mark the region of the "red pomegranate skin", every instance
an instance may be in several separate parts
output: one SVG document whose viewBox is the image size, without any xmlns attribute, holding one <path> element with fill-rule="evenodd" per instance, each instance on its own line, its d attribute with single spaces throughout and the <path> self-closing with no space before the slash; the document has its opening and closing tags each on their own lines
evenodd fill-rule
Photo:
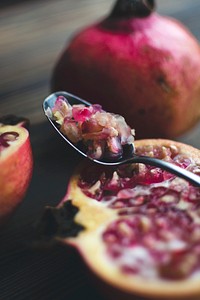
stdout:
<svg viewBox="0 0 200 300">
<path fill-rule="evenodd" d="M 116 19 L 108 18 L 81 31 L 73 38 L 64 50 L 54 68 L 51 85 L 52 91 L 65 90 L 75 94 L 93 103 L 100 103 L 104 109 L 123 115 L 130 126 L 136 129 L 137 138 L 158 137 L 172 138 L 184 133 L 194 126 L 199 119 L 200 111 L 200 50 L 199 43 L 191 33 L 177 20 L 162 16 L 153 11 L 149 16 L 141 18 Z"/>
<path fill-rule="evenodd" d="M 22 202 L 26 194 L 32 178 L 33 168 L 33 156 L 31 143 L 30 139 L 30 135 L 28 130 L 30 125 L 29 120 L 25 118 L 12 115 L 8 115 L 0 117 L 0 227 L 6 225 L 9 220 L 13 215 L 18 207 Z"/>
</svg>

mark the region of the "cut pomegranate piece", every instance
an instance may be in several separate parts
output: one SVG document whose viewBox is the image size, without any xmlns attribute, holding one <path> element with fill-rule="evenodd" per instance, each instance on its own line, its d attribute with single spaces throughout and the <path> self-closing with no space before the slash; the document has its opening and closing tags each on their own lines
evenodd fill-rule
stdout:
<svg viewBox="0 0 200 300">
<path fill-rule="evenodd" d="M 25 195 L 29 185 L 32 173 L 32 169 L 33 161 L 29 133 L 26 128 L 23 127 L 28 125 L 27 119 L 19 118 L 15 116 L 9 115 L 0 118 L 0 225 L 4 223 L 10 217 L 17 207 L 21 202 Z"/>
<path fill-rule="evenodd" d="M 62 209 L 69 199 L 78 210 L 74 217 L 75 227 L 79 225 L 83 227 L 76 237 L 68 234 L 64 237 L 57 233 L 56 238 L 65 244 L 69 244 L 77 248 L 90 268 L 96 275 L 100 279 L 113 291 L 120 292 L 123 296 L 119 299 L 125 299 L 127 295 L 131 297 L 143 296 L 152 299 L 193 299 L 192 296 L 200 297 L 200 188 L 195 187 L 186 181 L 157 168 L 140 164 L 125 165 L 117 168 L 109 168 L 95 165 L 91 162 L 86 161 L 83 165 L 79 167 L 71 179 L 66 195 L 59 205 L 57 209 Z M 169 161 L 198 174 L 200 163 L 200 151 L 187 145 L 172 141 L 158 139 L 160 140 L 139 140 L 134 142 L 137 153 L 148 155 Z M 50 221 L 46 220 L 48 226 Z"/>
</svg>

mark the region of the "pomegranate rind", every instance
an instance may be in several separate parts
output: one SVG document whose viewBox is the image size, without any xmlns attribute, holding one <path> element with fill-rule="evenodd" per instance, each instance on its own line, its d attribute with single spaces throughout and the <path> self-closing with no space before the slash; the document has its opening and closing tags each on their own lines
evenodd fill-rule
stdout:
<svg viewBox="0 0 200 300">
<path fill-rule="evenodd" d="M 112 221 L 118 220 L 120 217 L 116 211 L 105 206 L 101 203 L 90 198 L 83 193 L 77 183 L 79 179 L 80 171 L 87 167 L 87 160 L 83 165 L 79 166 L 70 181 L 66 195 L 59 205 L 62 206 L 64 202 L 70 199 L 75 206 L 79 208 L 79 211 L 75 218 L 76 222 L 84 226 L 87 230 L 81 231 L 77 237 L 62 239 L 64 238 L 57 238 L 61 243 L 75 247 L 83 258 L 91 271 L 100 279 L 115 290 L 120 290 L 122 293 L 122 300 L 126 296 L 131 298 L 134 295 L 138 295 L 146 298 L 155 299 L 199 299 L 200 295 L 200 277 L 198 276 L 195 278 L 190 277 L 182 280 L 165 280 L 158 278 L 152 280 L 150 279 L 145 279 L 139 276 L 125 276 L 119 269 L 105 254 L 106 250 L 105 246 L 101 239 L 102 233 Z M 200 162 L 200 151 L 189 145 L 169 140 L 159 139 L 135 140 L 135 148 L 149 145 L 152 146 L 169 147 L 174 146 L 178 149 L 180 154 L 183 154 L 193 159 L 198 165 Z"/>
<path fill-rule="evenodd" d="M 4 125 L 0 126 L 0 134 L 8 132 L 14 132 L 18 134 L 18 138 L 14 141 L 11 142 L 9 146 L 1 150 L 0 155 L 0 220 L 0 224 L 4 224 L 14 212 L 23 199 L 26 193 L 30 183 L 32 175 L 33 165 L 33 161 L 32 150 L 29 136 L 29 132 L 21 124 L 15 125 Z"/>
</svg>

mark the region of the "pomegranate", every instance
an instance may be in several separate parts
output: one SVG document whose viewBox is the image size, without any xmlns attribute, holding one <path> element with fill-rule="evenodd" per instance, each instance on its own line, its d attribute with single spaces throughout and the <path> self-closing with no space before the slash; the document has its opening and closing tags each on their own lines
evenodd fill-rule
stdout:
<svg viewBox="0 0 200 300">
<path fill-rule="evenodd" d="M 28 120 L 23 118 L 18 118 L 18 117 L 9 115 L 0 118 L 0 225 L 4 223 L 10 217 L 21 202 L 24 197 L 29 185 L 31 179 L 33 163 L 32 152 L 30 141 L 29 133 L 26 128 L 28 124 Z"/>
<path fill-rule="evenodd" d="M 51 85 L 51 91 L 65 90 L 77 95 L 93 103 L 99 103 L 107 110 L 123 115 L 130 126 L 135 128 L 138 138 L 150 138 L 154 137 L 173 138 L 185 133 L 197 123 L 200 113 L 200 50 L 199 43 L 189 30 L 177 20 L 154 13 L 154 0 L 141 0 L 137 1 L 127 0 L 118 0 L 114 6 L 109 16 L 99 22 L 91 25 L 77 33 L 63 50 L 53 70 Z"/>
<path fill-rule="evenodd" d="M 62 133 L 67 136 L 70 141 L 75 144 L 79 143 L 79 147 L 86 148 L 86 151 L 89 156 L 96 159 L 104 159 L 106 158 L 110 160 L 119 159 L 128 147 L 130 153 L 133 149 L 132 144 L 134 140 L 134 131 L 126 124 L 125 120 L 122 116 L 104 111 L 101 106 L 97 104 L 89 106 L 82 104 L 71 105 L 65 97 L 60 95 L 56 99 L 51 111 L 50 110 L 51 119 L 55 122 Z"/>
<path fill-rule="evenodd" d="M 156 299 L 199 299 L 200 295 L 200 188 L 195 187 L 186 181 L 155 167 L 138 164 L 131 164 L 113 168 L 99 166 L 87 160 L 76 170 L 70 181 L 66 195 L 57 208 L 47 207 L 38 228 L 41 236 L 50 239 L 54 239 L 66 245 L 70 245 L 78 250 L 86 264 L 95 276 L 109 288 L 116 292 L 114 299 L 127 299 L 124 297 L 142 297 Z M 188 145 L 164 139 L 135 140 L 135 151 L 139 154 L 150 155 L 171 162 L 200 175 L 200 151 Z"/>
</svg>

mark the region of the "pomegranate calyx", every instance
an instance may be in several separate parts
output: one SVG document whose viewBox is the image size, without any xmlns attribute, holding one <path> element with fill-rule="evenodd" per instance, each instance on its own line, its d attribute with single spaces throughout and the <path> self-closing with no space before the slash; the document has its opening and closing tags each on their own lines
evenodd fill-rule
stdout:
<svg viewBox="0 0 200 300">
<path fill-rule="evenodd" d="M 153 0 L 118 0 L 114 6 L 109 17 L 109 19 L 115 18 L 119 19 L 135 17 L 139 17 L 141 18 L 149 16 L 151 14 L 155 7 L 155 1 Z"/>
<path fill-rule="evenodd" d="M 1 116 L 0 119 L 0 127 L 6 125 L 14 125 L 12 126 L 16 125 L 17 126 L 26 128 L 28 131 L 30 124 L 30 123 L 29 119 L 28 119 L 24 117 L 19 117 L 15 115 L 9 114 L 10 115 Z"/>
<path fill-rule="evenodd" d="M 19 136 L 19 134 L 18 133 L 13 131 L 8 131 L 10 132 L 5 132 L 1 134 L 0 135 L 0 147 L 4 147 L 5 148 L 9 147 L 10 144 L 8 143 L 13 141 L 16 140 Z"/>
<path fill-rule="evenodd" d="M 79 212 L 79 208 L 73 205 L 71 200 L 67 200 L 61 207 L 56 208 L 48 206 L 45 209 L 42 216 L 37 225 L 37 239 L 39 240 L 48 241 L 52 240 L 57 237 L 63 237 L 61 238 L 70 237 L 74 237 L 78 236 L 79 232 L 83 230 L 84 230 L 84 226 L 83 226 L 75 221 L 74 220 L 75 215 Z"/>
</svg>

